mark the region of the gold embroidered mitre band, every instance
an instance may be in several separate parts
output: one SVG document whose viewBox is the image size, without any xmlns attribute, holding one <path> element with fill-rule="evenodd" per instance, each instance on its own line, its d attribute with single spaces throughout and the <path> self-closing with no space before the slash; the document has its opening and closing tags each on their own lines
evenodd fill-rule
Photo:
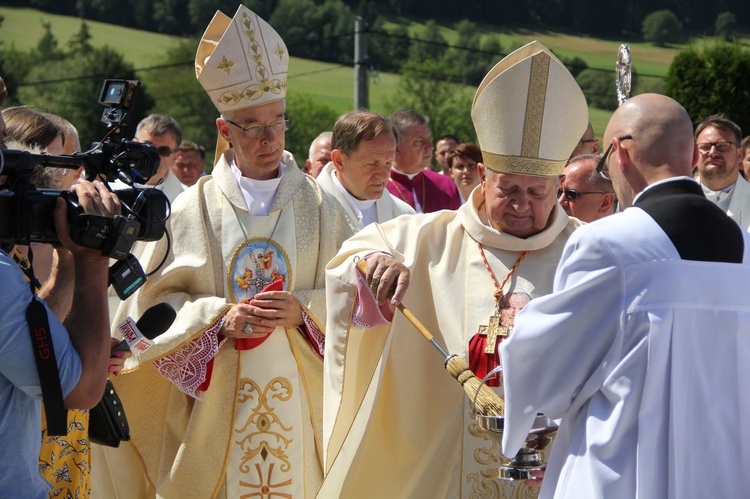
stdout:
<svg viewBox="0 0 750 499">
<path fill-rule="evenodd" d="M 478 88 L 472 106 L 472 118 L 480 147 L 486 167 L 497 172 L 541 176 L 555 176 L 560 175 L 569 157 L 588 125 L 588 109 L 585 97 L 574 78 L 560 61 L 547 49 L 538 42 L 534 41 L 508 55 L 489 71 Z"/>
<path fill-rule="evenodd" d="M 218 10 L 201 38 L 195 61 L 196 77 L 219 111 L 223 112 L 258 106 L 270 102 L 284 99 L 286 94 L 289 57 L 285 44 L 279 35 L 268 23 L 244 6 L 240 6 L 232 19 Z"/>
</svg>

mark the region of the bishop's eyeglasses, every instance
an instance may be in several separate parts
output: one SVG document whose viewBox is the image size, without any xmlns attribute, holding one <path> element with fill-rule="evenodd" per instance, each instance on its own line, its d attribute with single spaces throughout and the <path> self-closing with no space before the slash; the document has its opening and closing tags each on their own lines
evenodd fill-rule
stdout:
<svg viewBox="0 0 750 499">
<path fill-rule="evenodd" d="M 226 118 L 223 120 L 243 131 L 245 136 L 248 138 L 258 138 L 264 133 L 266 128 L 270 128 L 276 133 L 282 133 L 288 130 L 290 125 L 290 120 L 286 118 L 279 120 L 268 125 L 252 125 L 244 127 Z"/>
</svg>

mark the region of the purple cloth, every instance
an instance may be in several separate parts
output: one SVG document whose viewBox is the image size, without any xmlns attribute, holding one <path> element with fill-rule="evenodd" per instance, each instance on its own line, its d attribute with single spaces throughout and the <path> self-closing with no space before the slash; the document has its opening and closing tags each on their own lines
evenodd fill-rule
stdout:
<svg viewBox="0 0 750 499">
<path fill-rule="evenodd" d="M 404 201 L 416 209 L 415 194 L 423 213 L 429 213 L 445 209 L 455 210 L 461 206 L 461 197 L 457 187 L 451 177 L 428 170 L 424 170 L 410 180 L 408 176 L 392 169 L 390 181 L 386 184 L 388 191 L 394 196 Z"/>
</svg>

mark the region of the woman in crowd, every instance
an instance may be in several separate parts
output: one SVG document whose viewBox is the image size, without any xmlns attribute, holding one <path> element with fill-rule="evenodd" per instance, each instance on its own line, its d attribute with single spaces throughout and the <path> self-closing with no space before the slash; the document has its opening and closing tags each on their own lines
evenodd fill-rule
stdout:
<svg viewBox="0 0 750 499">
<path fill-rule="evenodd" d="M 477 168 L 477 164 L 482 162 L 482 156 L 479 147 L 471 143 L 461 143 L 448 156 L 449 173 L 455 182 L 458 188 L 462 198 L 462 203 L 466 202 L 471 192 L 480 182 L 480 177 Z"/>
</svg>

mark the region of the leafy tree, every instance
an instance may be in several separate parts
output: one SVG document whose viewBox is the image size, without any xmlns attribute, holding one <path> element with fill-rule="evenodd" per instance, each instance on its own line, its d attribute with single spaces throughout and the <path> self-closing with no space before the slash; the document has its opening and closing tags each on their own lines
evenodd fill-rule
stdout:
<svg viewBox="0 0 750 499">
<path fill-rule="evenodd" d="M 441 59 L 445 54 L 447 46 L 447 41 L 440 32 L 439 27 L 434 20 L 426 20 L 424 29 L 415 36 L 410 48 L 410 60 L 423 61 L 429 59 Z"/>
<path fill-rule="evenodd" d="M 610 110 L 616 109 L 618 104 L 614 77 L 613 73 L 592 69 L 585 69 L 577 75 L 576 80 L 584 93 L 590 106 L 596 107 L 601 109 Z"/>
<path fill-rule="evenodd" d="M 744 130 L 750 130 L 750 115 L 746 112 L 750 105 L 750 51 L 736 44 L 721 42 L 700 51 L 692 46 L 680 52 L 674 59 L 669 69 L 664 85 L 665 93 L 682 104 L 696 123 L 706 116 L 717 113 L 722 113 L 737 124 Z"/>
<path fill-rule="evenodd" d="M 399 25 L 390 30 L 386 30 L 381 19 L 372 28 L 368 38 L 368 53 L 370 60 L 375 67 L 379 67 L 389 71 L 398 71 L 403 63 L 408 59 L 411 43 L 409 32 L 405 26 Z"/>
<path fill-rule="evenodd" d="M 722 12 L 717 17 L 715 24 L 715 32 L 716 36 L 724 37 L 725 40 L 729 41 L 733 40 L 736 32 L 737 24 L 737 18 L 732 12 Z"/>
<path fill-rule="evenodd" d="M 107 78 L 136 79 L 134 68 L 123 60 L 123 56 L 110 47 L 106 46 L 85 54 L 75 53 L 66 53 L 64 59 L 40 61 L 29 72 L 25 79 L 30 82 L 50 82 L 41 84 L 21 86 L 19 93 L 20 100 L 23 104 L 48 110 L 69 120 L 78 128 L 83 149 L 92 142 L 101 139 L 105 132 L 105 127 L 100 121 L 102 109 L 98 102 L 103 80 Z M 132 112 L 131 125 L 123 132 L 123 137 L 133 137 L 134 126 L 154 104 L 146 88 L 142 87 Z"/>
<path fill-rule="evenodd" d="M 478 85 L 491 67 L 500 58 L 495 55 L 486 53 L 482 44 L 480 35 L 476 24 L 465 19 L 456 24 L 456 30 L 458 34 L 458 39 L 454 48 L 449 49 L 445 55 L 447 63 L 456 65 L 460 74 L 460 78 L 458 82 L 474 86 Z M 501 51 L 498 41 L 497 46 L 497 52 Z"/>
<path fill-rule="evenodd" d="M 52 31 L 52 26 L 50 22 L 41 22 L 44 29 L 44 33 L 37 44 L 33 56 L 41 60 L 53 60 L 63 56 L 63 52 L 59 49 L 57 40 Z"/>
<path fill-rule="evenodd" d="M 136 0 L 130 0 L 128 3 L 128 8 L 123 8 L 123 0 L 76 0 L 76 8 L 78 16 L 84 18 L 89 19 L 147 30 L 152 30 L 156 27 L 153 21 L 153 11 L 150 0 L 146 5 Z"/>
<path fill-rule="evenodd" d="M 189 19 L 187 5 L 187 0 L 155 0 L 153 3 L 153 21 L 155 25 L 156 31 L 163 33 L 186 35 L 191 33 L 188 20 Z"/>
<path fill-rule="evenodd" d="M 297 94 L 287 94 L 287 115 L 291 121 L 290 128 L 286 133 L 286 140 L 285 149 L 292 152 L 299 167 L 303 166 L 308 156 L 310 144 L 321 132 L 332 129 L 338 116 L 337 112 L 325 105 L 316 102 L 309 96 Z"/>
<path fill-rule="evenodd" d="M 72 36 L 68 44 L 68 52 L 84 54 L 89 53 L 94 49 L 90 42 L 92 36 L 88 24 L 84 21 L 82 21 L 78 32 Z"/>
<path fill-rule="evenodd" d="M 435 137 L 446 134 L 454 134 L 467 141 L 475 141 L 475 134 L 470 114 L 474 88 L 453 83 L 459 76 L 456 67 L 440 60 L 428 59 L 421 61 L 410 59 L 403 67 L 399 86 L 393 99 L 386 99 L 387 106 L 393 110 L 401 108 L 413 109 L 429 117 L 431 134 Z"/>
<path fill-rule="evenodd" d="M 195 39 L 183 42 L 166 52 L 159 62 L 162 67 L 158 71 L 144 73 L 143 78 L 156 102 L 150 111 L 175 118 L 182 130 L 184 139 L 193 141 L 205 147 L 209 157 L 212 157 L 217 137 L 215 121 L 219 113 L 195 77 L 194 60 L 199 40 Z"/>
<path fill-rule="evenodd" d="M 193 34 L 198 35 L 202 34 L 217 11 L 218 10 L 231 17 L 237 11 L 237 0 L 215 0 L 211 1 L 201 0 L 188 0 L 187 10 L 188 16 L 188 23 Z M 268 20 L 270 17 L 270 12 L 259 9 L 250 3 L 257 4 L 261 2 L 250 2 L 244 1 L 246 5 L 264 19 Z"/>
<path fill-rule="evenodd" d="M 648 14 L 644 19 L 642 25 L 642 33 L 645 40 L 658 46 L 664 46 L 668 43 L 679 43 L 682 39 L 682 24 L 675 14 L 669 10 L 660 10 Z"/>
<path fill-rule="evenodd" d="M 588 68 L 588 63 L 580 57 L 576 56 L 571 58 L 560 58 L 563 63 L 572 75 L 576 77 L 583 71 Z"/>
<path fill-rule="evenodd" d="M 329 61 L 344 62 L 350 63 L 352 59 L 353 48 L 354 16 L 349 8 L 340 0 L 326 0 L 322 5 L 318 6 L 311 0 L 281 0 L 270 18 L 270 24 L 275 27 L 283 39 L 291 55 L 298 57 Z"/>
</svg>

